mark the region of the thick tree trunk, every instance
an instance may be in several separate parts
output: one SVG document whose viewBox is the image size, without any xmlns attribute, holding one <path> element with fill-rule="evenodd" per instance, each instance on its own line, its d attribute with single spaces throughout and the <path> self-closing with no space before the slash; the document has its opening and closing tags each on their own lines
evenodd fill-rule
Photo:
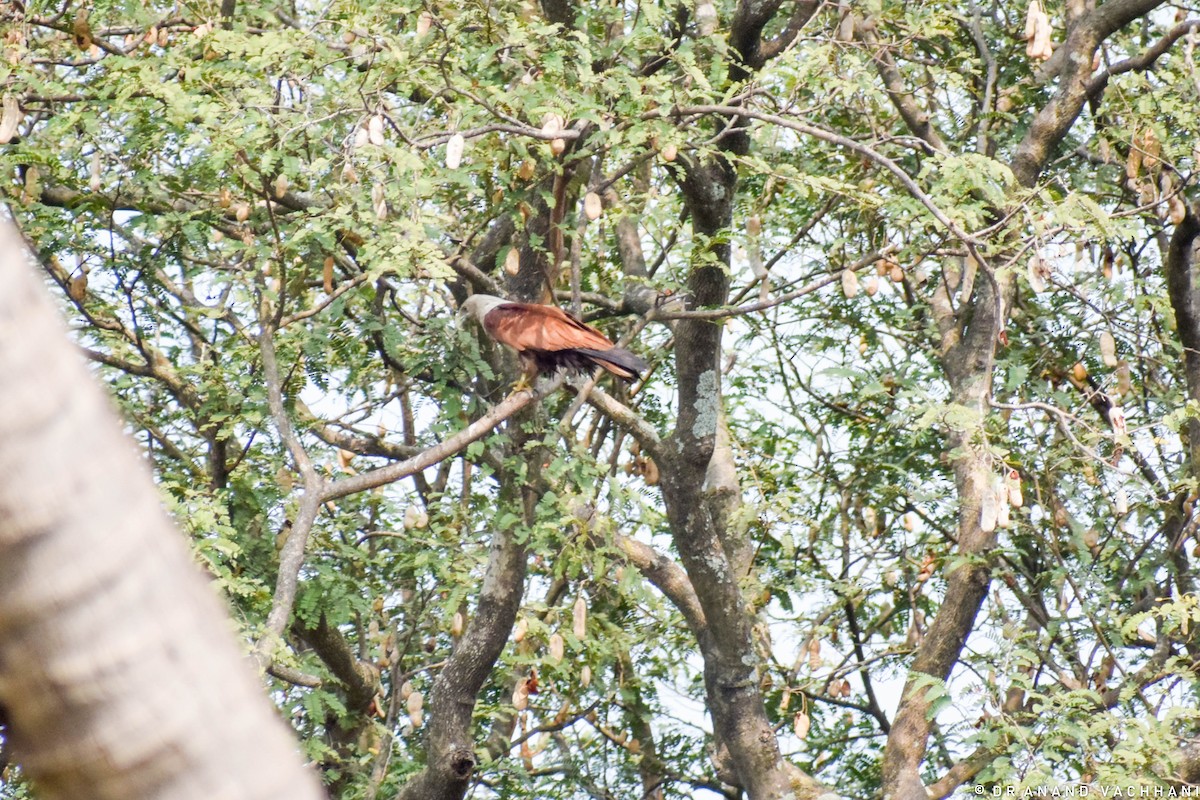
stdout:
<svg viewBox="0 0 1200 800">
<path fill-rule="evenodd" d="M 34 277 L 16 233 L 6 227 L 0 230 L 0 469 L 0 701 L 7 713 L 6 733 L 15 756 L 45 798 L 317 798 L 323 795 L 315 776 L 302 767 L 298 751 L 237 646 L 228 619 L 161 508 L 146 468 L 120 429 L 105 399 L 67 340 L 51 304 Z"/>
</svg>

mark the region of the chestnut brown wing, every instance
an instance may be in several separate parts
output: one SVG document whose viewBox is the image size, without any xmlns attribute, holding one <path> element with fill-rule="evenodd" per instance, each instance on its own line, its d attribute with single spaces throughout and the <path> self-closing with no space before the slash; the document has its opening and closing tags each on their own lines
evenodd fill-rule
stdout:
<svg viewBox="0 0 1200 800">
<path fill-rule="evenodd" d="M 614 347 L 613 343 L 599 331 L 575 319 L 557 307 L 537 304 L 507 303 L 495 307 L 487 313 L 484 324 L 489 335 L 497 341 L 519 351 L 533 350 L 553 352 L 580 348 L 603 351 Z"/>
</svg>

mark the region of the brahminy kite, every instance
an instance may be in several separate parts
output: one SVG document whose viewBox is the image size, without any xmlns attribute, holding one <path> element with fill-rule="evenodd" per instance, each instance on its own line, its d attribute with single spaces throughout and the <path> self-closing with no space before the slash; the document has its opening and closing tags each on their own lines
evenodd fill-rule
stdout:
<svg viewBox="0 0 1200 800">
<path fill-rule="evenodd" d="M 471 315 L 477 319 L 492 339 L 515 350 L 520 357 L 525 373 L 522 383 L 526 386 L 537 373 L 552 373 L 560 369 L 583 372 L 599 367 L 626 381 L 634 381 L 648 366 L 647 362 L 627 350 L 617 347 L 600 331 L 582 322 L 555 306 L 514 302 L 490 295 L 476 294 L 468 298 L 461 307 L 460 316 Z"/>
</svg>

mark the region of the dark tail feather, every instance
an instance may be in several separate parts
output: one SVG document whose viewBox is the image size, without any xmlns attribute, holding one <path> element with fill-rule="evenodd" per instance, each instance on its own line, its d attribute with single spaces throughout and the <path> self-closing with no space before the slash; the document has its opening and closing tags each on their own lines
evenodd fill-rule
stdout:
<svg viewBox="0 0 1200 800">
<path fill-rule="evenodd" d="M 641 373 L 648 369 L 649 365 L 645 360 L 627 350 L 619 348 L 614 348 L 607 350 L 599 350 L 578 348 L 577 352 L 589 358 L 594 364 L 623 379 L 630 381 L 637 379 Z"/>
</svg>

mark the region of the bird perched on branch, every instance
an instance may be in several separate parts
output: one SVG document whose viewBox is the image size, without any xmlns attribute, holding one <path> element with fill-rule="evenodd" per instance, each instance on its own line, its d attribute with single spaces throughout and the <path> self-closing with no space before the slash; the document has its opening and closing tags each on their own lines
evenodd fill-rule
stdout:
<svg viewBox="0 0 1200 800">
<path fill-rule="evenodd" d="M 626 381 L 634 381 L 648 366 L 647 362 L 627 350 L 615 346 L 604 334 L 554 306 L 514 302 L 490 295 L 476 294 L 466 300 L 460 310 L 460 318 L 473 315 L 492 339 L 517 351 L 525 371 L 516 388 L 528 388 L 538 373 L 552 373 L 561 369 L 579 372 L 586 372 L 599 367 Z"/>
</svg>

